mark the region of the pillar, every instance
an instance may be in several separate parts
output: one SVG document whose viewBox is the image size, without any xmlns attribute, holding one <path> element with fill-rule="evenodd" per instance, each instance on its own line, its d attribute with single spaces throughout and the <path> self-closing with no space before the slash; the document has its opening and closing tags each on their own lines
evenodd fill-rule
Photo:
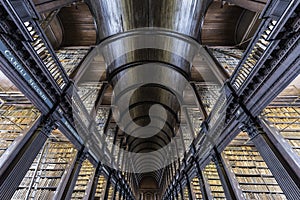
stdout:
<svg viewBox="0 0 300 200">
<path fill-rule="evenodd" d="M 222 158 L 218 152 L 214 152 L 213 156 L 212 157 L 212 161 L 215 163 L 217 170 L 219 176 L 224 190 L 225 195 L 227 199 L 237 200 L 241 200 L 244 199 L 244 198 L 236 180 L 234 179 L 232 174 L 230 173 L 229 172 L 228 168 L 224 167 L 224 162 L 222 159 Z"/>
</svg>

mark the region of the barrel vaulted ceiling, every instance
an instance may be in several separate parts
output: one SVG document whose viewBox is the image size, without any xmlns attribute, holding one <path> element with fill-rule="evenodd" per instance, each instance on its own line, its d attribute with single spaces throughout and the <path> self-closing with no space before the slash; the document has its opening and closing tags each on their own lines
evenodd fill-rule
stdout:
<svg viewBox="0 0 300 200">
<path fill-rule="evenodd" d="M 146 1 L 142 1 L 137 5 L 138 1 L 132 0 L 133 4 L 127 7 L 136 9 L 124 11 L 124 14 L 113 9 L 109 10 L 111 5 L 103 5 L 98 3 L 101 1 L 77 1 L 71 4 L 66 4 L 66 7 L 54 11 L 48 12 L 43 6 L 43 0 L 35 0 L 38 9 L 45 10 L 41 14 L 45 22 L 45 32 L 53 46 L 56 49 L 72 47 L 95 47 L 104 40 L 125 31 L 146 26 L 138 23 L 144 22 L 138 17 L 145 17 L 147 25 L 158 23 L 164 28 L 170 26 L 172 30 L 184 35 L 206 47 L 224 47 L 245 49 L 248 43 L 255 31 L 259 23 L 258 14 L 263 7 L 255 6 L 234 5 L 235 1 L 203 1 L 203 10 L 200 14 L 196 12 L 192 22 L 200 27 L 189 28 L 189 30 L 181 29 L 180 24 L 176 28 L 174 24 L 167 20 L 174 18 L 173 14 L 162 13 L 158 10 L 156 15 L 152 15 L 157 11 L 144 11 Z M 123 146 L 127 146 L 127 150 L 134 152 L 144 151 L 149 153 L 151 148 L 155 150 L 159 149 L 163 144 L 168 142 L 173 133 L 170 127 L 175 127 L 178 120 L 185 124 L 188 123 L 182 113 L 178 112 L 178 106 L 175 102 L 173 93 L 163 88 L 151 85 L 152 86 L 140 87 L 136 93 L 137 98 L 132 100 L 135 108 L 131 110 L 133 114 L 136 118 L 141 118 L 142 113 L 149 108 L 149 104 L 140 102 L 140 98 L 146 102 L 160 102 L 165 106 L 169 107 L 171 112 L 167 114 L 168 126 L 163 127 L 162 134 L 149 139 L 150 145 L 145 145 L 146 140 L 142 139 L 138 140 L 129 138 Z M 190 70 L 186 71 L 189 75 L 189 81 L 199 85 L 208 83 L 212 85 L 222 85 L 223 80 L 216 76 L 214 71 L 211 66 L 213 62 L 207 52 L 203 50 L 203 56 L 196 56 Z M 110 72 L 104 62 L 103 58 L 93 59 L 88 71 L 83 72 L 80 76 L 80 80 L 77 84 L 84 84 L 88 82 L 106 82 Z M 110 106 L 112 93 L 114 86 L 114 80 L 119 78 L 117 74 L 110 80 L 110 84 L 106 90 L 102 100 L 102 106 Z M 146 177 L 153 177 L 158 185 L 164 172 L 163 170 L 159 170 L 142 175 L 138 175 L 138 181 L 142 181 Z M 108 128 L 112 129 L 116 127 L 116 120 L 112 117 Z M 186 102 L 193 102 L 193 96 L 186 94 Z M 152 163 L 159 165 L 163 162 L 163 158 L 159 158 Z M 130 59 L 129 57 L 117 62 L 129 63 Z M 137 167 L 145 167 L 142 162 L 136 161 Z M 113 24 L 112 19 L 124 23 L 122 24 Z M 123 136 L 122 131 L 114 129 L 118 135 Z M 144 121 L 137 122 L 142 126 L 149 123 Z M 163 3 L 159 3 L 157 9 L 163 8 Z M 162 60 L 167 56 L 164 55 L 161 61 L 169 63 L 169 60 Z M 173 75 L 171 70 L 164 73 Z M 147 94 L 157 94 L 157 98 L 152 96 Z M 176 12 L 167 6 L 168 11 Z M 161 13 L 156 22 L 154 18 Z M 202 30 L 194 34 L 193 30 Z M 145 52 L 137 52 L 138 56 Z M 258 1 L 263 5 L 265 1 Z M 107 2 L 108 1 L 102 0 L 101 3 Z M 203 19 L 203 25 L 199 20 Z M 122 69 L 125 75 L 127 71 Z M 173 77 L 177 77 L 175 71 Z M 139 61 L 144 57 L 140 56 Z M 105 16 L 102 12 L 107 12 Z M 148 18 L 143 15 L 148 14 Z M 168 1 L 168 3 L 173 2 L 177 1 Z M 164 79 L 164 81 L 169 80 L 173 79 Z M 186 19 L 188 23 L 190 19 Z M 136 20 L 136 24 L 132 22 Z M 115 68 L 120 67 L 116 65 Z"/>
</svg>

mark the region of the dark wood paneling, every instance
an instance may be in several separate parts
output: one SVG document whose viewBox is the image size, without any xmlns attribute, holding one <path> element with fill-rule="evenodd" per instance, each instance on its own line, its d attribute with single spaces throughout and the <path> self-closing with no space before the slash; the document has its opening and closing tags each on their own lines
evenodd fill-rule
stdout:
<svg viewBox="0 0 300 200">
<path fill-rule="evenodd" d="M 210 6 L 206 15 L 204 24 L 202 32 L 202 42 L 204 45 L 223 46 L 231 46 L 236 44 L 235 39 L 234 41 L 236 25 L 243 11 L 243 9 L 239 7 L 227 4 L 222 7 L 220 2 L 214 1 Z M 63 41 L 62 46 L 87 46 L 94 45 L 96 41 L 96 30 L 93 19 L 88 7 L 85 3 L 77 3 L 76 7 L 73 5 L 69 7 L 62 8 L 58 16 L 62 23 L 64 31 L 64 37 Z"/>
<path fill-rule="evenodd" d="M 234 41 L 236 25 L 243 11 L 243 9 L 236 6 L 224 5 L 222 8 L 220 2 L 213 2 L 210 6 L 207 12 L 204 23 L 202 31 L 202 42 L 204 45 L 223 46 L 231 46 L 236 44 L 235 39 Z"/>
<path fill-rule="evenodd" d="M 75 6 L 73 5 L 69 7 L 62 8 L 58 15 L 60 19 L 63 26 L 64 34 L 64 36 L 62 46 L 90 46 L 95 44 L 96 40 L 96 30 L 92 16 L 87 5 L 83 3 L 79 3 Z"/>
</svg>

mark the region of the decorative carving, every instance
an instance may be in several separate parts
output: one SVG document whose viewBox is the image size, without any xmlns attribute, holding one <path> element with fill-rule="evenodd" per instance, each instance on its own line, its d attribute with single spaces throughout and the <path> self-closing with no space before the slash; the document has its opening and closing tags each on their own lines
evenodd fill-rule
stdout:
<svg viewBox="0 0 300 200">
<path fill-rule="evenodd" d="M 242 131 L 247 132 L 249 136 L 251 139 L 255 137 L 260 134 L 259 130 L 257 126 L 257 124 L 253 119 L 249 119 L 249 120 L 242 122 L 241 121 L 241 125 L 240 127 Z"/>
<path fill-rule="evenodd" d="M 55 128 L 56 130 L 57 125 L 56 124 L 56 120 L 55 120 L 50 117 L 49 117 L 45 119 L 41 126 L 42 126 L 41 132 L 47 136 L 48 137 Z"/>
</svg>

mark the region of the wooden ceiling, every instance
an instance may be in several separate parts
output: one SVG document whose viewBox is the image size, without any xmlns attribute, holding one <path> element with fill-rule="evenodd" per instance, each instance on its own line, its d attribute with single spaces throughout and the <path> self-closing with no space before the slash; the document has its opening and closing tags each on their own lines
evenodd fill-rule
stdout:
<svg viewBox="0 0 300 200">
<path fill-rule="evenodd" d="M 241 23 L 246 28 L 251 22 L 251 15 L 245 18 L 244 12 L 250 12 L 242 8 L 232 5 L 226 4 L 222 5 L 220 1 L 214 1 L 210 6 L 208 10 L 206 15 L 205 20 L 202 31 L 202 44 L 206 45 L 215 46 L 233 46 L 240 42 L 236 38 L 237 34 L 242 35 L 237 31 L 242 29 L 237 28 Z M 77 3 L 77 4 L 62 8 L 56 17 L 59 19 L 63 34 L 62 42 L 60 47 L 75 46 L 91 46 L 95 45 L 96 39 L 96 30 L 93 18 L 89 10 L 88 6 L 84 3 Z"/>
<path fill-rule="evenodd" d="M 91 14 L 87 5 L 83 3 L 79 3 L 79 4 L 64 8 L 59 12 L 58 17 L 59 18 L 61 22 L 64 35 L 63 37 L 62 46 L 90 46 L 95 44 L 96 40 L 96 31 L 94 22 L 93 17 Z"/>
</svg>

